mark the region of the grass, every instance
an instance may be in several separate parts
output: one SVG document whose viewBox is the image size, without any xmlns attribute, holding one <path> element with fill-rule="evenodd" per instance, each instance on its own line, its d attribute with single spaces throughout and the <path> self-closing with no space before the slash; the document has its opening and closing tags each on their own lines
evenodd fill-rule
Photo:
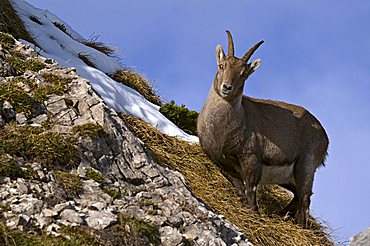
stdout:
<svg viewBox="0 0 370 246">
<path fill-rule="evenodd" d="M 94 35 L 96 36 L 92 36 L 89 40 L 81 42 L 85 45 L 97 50 L 108 56 L 113 56 L 113 55 L 116 50 L 115 48 L 104 44 L 104 43 L 98 41 L 98 39 L 101 37 L 98 35 Z"/>
<path fill-rule="evenodd" d="M 86 123 L 86 124 L 75 126 L 73 128 L 73 132 L 80 135 L 80 136 L 93 138 L 91 137 L 98 136 L 103 137 L 106 133 L 104 129 L 101 125 L 93 123 Z"/>
<path fill-rule="evenodd" d="M 24 74 L 26 70 L 29 70 L 37 72 L 42 69 L 46 67 L 44 63 L 35 59 L 31 58 L 32 59 L 24 59 L 24 57 L 16 55 L 17 54 L 13 52 L 13 56 L 10 56 L 4 59 L 6 60 L 4 61 L 8 62 L 15 71 L 16 73 L 16 75 L 20 75 Z"/>
<path fill-rule="evenodd" d="M 120 189 L 114 188 L 107 188 L 103 189 L 103 191 L 114 199 L 118 199 L 121 195 L 120 191 L 118 190 Z"/>
<path fill-rule="evenodd" d="M 154 90 L 152 85 L 150 85 L 143 75 L 138 74 L 128 69 L 123 69 L 118 71 L 111 77 L 115 80 L 122 83 L 127 86 L 137 91 L 149 101 L 155 104 L 160 106 L 162 103 L 160 97 L 155 94 Z"/>
<path fill-rule="evenodd" d="M 54 170 L 53 173 L 55 180 L 63 189 L 69 196 L 75 196 L 79 194 L 82 190 L 82 185 L 81 180 L 78 176 L 65 171 L 58 170 Z"/>
<path fill-rule="evenodd" d="M 0 44 L 4 46 L 3 47 L 8 49 L 14 46 L 15 44 L 15 39 L 11 36 L 8 34 L 1 32 L 0 33 Z"/>
<path fill-rule="evenodd" d="M 0 130 L 0 153 L 6 153 L 14 157 L 23 157 L 28 162 L 38 162 L 47 167 L 52 168 L 56 167 L 69 168 L 76 166 L 79 162 L 79 154 L 76 146 L 77 140 L 69 136 L 63 136 L 54 132 L 44 132 L 42 128 L 25 125 L 26 126 L 18 126 L 14 124 L 7 124 L 4 128 Z"/>
<path fill-rule="evenodd" d="M 193 193 L 211 207 L 218 213 L 223 215 L 231 222 L 237 226 L 246 234 L 253 244 L 260 245 L 334 245 L 324 226 L 321 225 L 311 218 L 309 228 L 305 229 L 293 223 L 291 220 L 285 221 L 275 213 L 289 203 L 290 197 L 284 189 L 277 186 L 261 186 L 259 190 L 259 195 L 258 200 L 260 207 L 261 216 L 245 208 L 242 204 L 237 194 L 236 190 L 220 172 L 218 168 L 208 159 L 197 144 L 190 144 L 165 135 L 146 123 L 138 119 L 128 116 L 122 116 L 126 124 L 135 135 L 143 141 L 146 146 L 153 154 L 156 161 L 162 165 L 167 166 L 182 173 L 191 188 Z"/>
<path fill-rule="evenodd" d="M 91 61 L 88 55 L 83 53 L 79 53 L 78 56 L 85 64 L 91 67 L 96 68 L 95 64 Z"/>
<path fill-rule="evenodd" d="M 23 23 L 18 16 L 14 10 L 12 6 L 8 0 L 0 0 L 0 31 L 3 32 L 11 34 L 14 38 L 18 39 L 20 38 L 28 41 L 37 45 L 37 44 L 29 34 L 26 30 Z"/>
<path fill-rule="evenodd" d="M 95 181 L 98 183 L 103 183 L 104 181 L 104 177 L 101 173 L 97 171 L 92 168 L 88 168 L 86 171 L 86 177 Z"/>
<path fill-rule="evenodd" d="M 65 25 L 61 23 L 55 21 L 54 23 L 53 21 L 53 25 L 63 32 L 69 36 L 71 36 L 67 31 L 67 29 Z"/>
</svg>

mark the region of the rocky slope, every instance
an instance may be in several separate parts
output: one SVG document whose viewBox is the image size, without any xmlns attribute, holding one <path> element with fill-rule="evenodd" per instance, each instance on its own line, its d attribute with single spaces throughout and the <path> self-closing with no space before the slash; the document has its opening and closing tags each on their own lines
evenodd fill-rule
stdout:
<svg viewBox="0 0 370 246">
<path fill-rule="evenodd" d="M 43 231 L 48 234 L 67 236 L 65 227 L 82 228 L 94 232 L 94 244 L 113 245 L 128 244 L 127 237 L 137 236 L 131 241 L 141 245 L 249 245 L 247 237 L 236 228 L 193 196 L 180 173 L 165 168 L 155 163 L 140 141 L 131 133 L 117 113 L 112 109 L 107 107 L 100 97 L 93 91 L 88 81 L 78 76 L 73 68 L 60 68 L 55 61 L 41 57 L 31 48 L 1 33 L 0 44 L 0 86 L 7 89 L 0 92 L 0 136 L 0 195 L 1 221 L 10 229 L 32 232 L 36 235 Z M 15 239 L 3 229 L 0 235 L 0 242 L 12 243 Z M 138 223 L 152 230 L 136 229 Z M 114 233 L 115 226 L 128 233 Z M 60 152 L 53 152 L 52 147 L 61 148 Z M 28 153 L 31 148 L 34 155 Z"/>
</svg>

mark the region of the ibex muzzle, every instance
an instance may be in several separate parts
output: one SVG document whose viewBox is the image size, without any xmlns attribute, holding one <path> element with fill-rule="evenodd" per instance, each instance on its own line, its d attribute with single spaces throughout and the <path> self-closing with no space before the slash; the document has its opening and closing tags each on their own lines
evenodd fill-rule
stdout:
<svg viewBox="0 0 370 246">
<path fill-rule="evenodd" d="M 243 96 L 243 90 L 246 79 L 260 66 L 262 60 L 258 59 L 248 62 L 253 54 L 263 41 L 258 42 L 241 58 L 234 57 L 234 46 L 231 34 L 227 30 L 228 40 L 228 52 L 227 57 L 219 44 L 216 49 L 216 57 L 218 68 L 212 87 L 198 119 L 198 134 L 201 146 L 204 151 L 220 168 L 222 172 L 238 190 L 245 205 L 258 212 L 256 197 L 257 188 L 258 184 L 278 184 L 288 189 L 294 194 L 294 198 L 284 210 L 283 214 L 292 214 L 299 224 L 306 225 L 312 191 L 313 182 L 316 169 L 324 163 L 329 141 L 326 133 L 318 120 L 310 113 L 302 107 L 278 101 L 259 99 Z"/>
</svg>

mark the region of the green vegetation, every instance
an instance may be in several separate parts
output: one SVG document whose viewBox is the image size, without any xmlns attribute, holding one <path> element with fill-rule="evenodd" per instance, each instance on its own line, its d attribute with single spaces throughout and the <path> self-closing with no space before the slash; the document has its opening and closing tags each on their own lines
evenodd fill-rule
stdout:
<svg viewBox="0 0 370 246">
<path fill-rule="evenodd" d="M 11 82 L 6 82 L 4 83 L 0 83 L 0 102 L 1 106 L 5 101 L 11 102 L 10 103 L 14 108 L 16 112 L 23 112 L 28 116 L 32 114 L 33 110 L 33 106 L 38 103 L 35 99 L 30 96 L 21 88 L 15 84 Z"/>
<path fill-rule="evenodd" d="M 197 123 L 198 113 L 195 111 L 190 110 L 183 104 L 180 106 L 175 105 L 175 101 L 171 99 L 170 103 L 167 103 L 161 106 L 160 111 L 160 112 L 180 128 L 186 132 L 193 135 L 197 135 Z"/>
<path fill-rule="evenodd" d="M 68 195 L 73 196 L 77 195 L 81 192 L 82 188 L 82 185 L 81 180 L 78 176 L 65 171 L 55 170 L 54 169 L 53 174 L 53 175 L 56 181 L 63 189 Z"/>
<path fill-rule="evenodd" d="M 98 41 L 99 37 L 97 34 L 96 36 L 92 36 L 89 40 L 81 42 L 83 43 L 83 44 L 99 51 L 108 56 L 112 56 L 116 50 L 115 48 L 108 46 L 103 43 Z"/>
<path fill-rule="evenodd" d="M 17 39 L 21 38 L 30 42 L 36 44 L 32 38 L 26 30 L 22 21 L 18 16 L 9 1 L 10 0 L 0 0 L 0 31 L 3 32 L 11 34 L 11 35 Z"/>
<path fill-rule="evenodd" d="M 258 202 L 260 206 L 259 215 L 245 208 L 239 198 L 236 190 L 221 173 L 218 167 L 209 160 L 202 151 L 199 145 L 195 144 L 190 144 L 173 137 L 166 136 L 153 127 L 138 119 L 128 116 L 122 116 L 126 124 L 134 134 L 142 140 L 146 146 L 153 154 L 153 156 L 157 162 L 172 169 L 179 171 L 183 174 L 193 193 L 211 207 L 218 213 L 223 215 L 232 223 L 242 230 L 255 245 L 275 245 L 282 242 L 286 245 L 333 245 L 330 236 L 326 232 L 326 228 L 311 218 L 310 221 L 309 229 L 304 229 L 290 220 L 285 221 L 279 216 L 276 213 L 290 201 L 291 197 L 284 189 L 277 186 L 261 186 L 258 199 Z"/>
<path fill-rule="evenodd" d="M 103 183 L 104 181 L 104 177 L 101 173 L 97 171 L 92 168 L 88 168 L 86 171 L 86 177 L 95 181 L 98 183 Z"/>
<path fill-rule="evenodd" d="M 0 43 L 3 47 L 8 49 L 15 45 L 15 39 L 11 36 L 8 34 L 1 32 L 0 33 Z"/>
<path fill-rule="evenodd" d="M 102 190 L 114 199 L 118 199 L 121 195 L 121 194 L 118 188 L 106 188 Z"/>
<path fill-rule="evenodd" d="M 130 227 L 130 231 L 133 236 L 138 237 L 143 236 L 147 238 L 151 244 L 156 245 L 160 245 L 161 241 L 160 239 L 159 230 L 158 226 L 148 223 L 138 218 L 133 216 L 129 216 L 121 214 L 119 217 L 119 219 L 121 226 L 127 225 Z"/>
<path fill-rule="evenodd" d="M 47 99 L 47 95 L 54 94 L 58 95 L 62 95 L 68 91 L 67 86 L 68 84 L 72 82 L 72 79 L 68 78 L 64 78 L 50 73 L 44 73 L 46 74 L 42 74 L 42 76 L 44 80 L 47 84 L 34 88 L 34 96 L 37 101 L 42 102 L 46 100 Z"/>
<path fill-rule="evenodd" d="M 111 77 L 118 82 L 120 82 L 129 87 L 137 91 L 149 101 L 157 105 L 161 105 L 162 103 L 160 97 L 155 94 L 152 85 L 150 85 L 143 75 L 138 74 L 128 69 L 123 69 L 118 71 Z"/>
<path fill-rule="evenodd" d="M 73 132 L 79 134 L 79 135 L 84 137 L 88 137 L 93 138 L 91 137 L 98 136 L 103 137 L 106 133 L 104 129 L 101 125 L 93 123 L 86 123 L 86 124 L 75 126 L 73 128 Z"/>
<path fill-rule="evenodd" d="M 2 155 L 0 152 L 0 176 L 8 177 L 12 178 L 23 177 L 23 175 L 24 175 L 22 170 L 15 160 L 8 157 L 6 154 L 2 153 Z"/>
<path fill-rule="evenodd" d="M 99 240 L 95 237 L 93 231 L 85 227 L 71 227 L 61 226 L 61 232 L 65 237 L 60 236 L 56 237 L 35 232 L 31 234 L 24 231 L 15 230 L 11 230 L 2 222 L 0 222 L 0 245 L 9 246 L 16 246 L 20 245 L 25 246 L 96 246 L 103 246 L 104 244 Z"/>
<path fill-rule="evenodd" d="M 14 157 L 23 157 L 28 162 L 38 162 L 47 167 L 56 167 L 69 168 L 75 166 L 79 163 L 79 154 L 77 148 L 75 147 L 77 143 L 76 139 L 67 136 L 65 137 L 55 132 L 43 132 L 42 127 L 24 126 L 18 126 L 14 124 L 7 124 L 4 128 L 0 130 L 0 153 L 6 153 Z"/>
<path fill-rule="evenodd" d="M 4 59 L 6 60 L 4 61 L 8 62 L 15 71 L 17 76 L 18 75 L 22 75 L 27 70 L 31 70 L 36 72 L 46 67 L 44 63 L 35 59 L 31 58 L 32 59 L 25 59 L 23 56 L 19 55 L 15 52 L 12 53 L 13 56 L 10 56 Z"/>
</svg>

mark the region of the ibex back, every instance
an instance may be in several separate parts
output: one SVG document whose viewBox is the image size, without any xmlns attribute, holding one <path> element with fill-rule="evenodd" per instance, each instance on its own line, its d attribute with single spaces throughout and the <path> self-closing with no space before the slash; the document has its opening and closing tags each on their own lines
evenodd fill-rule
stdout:
<svg viewBox="0 0 370 246">
<path fill-rule="evenodd" d="M 227 30 L 228 38 L 228 53 L 227 57 L 219 44 L 216 49 L 216 55 L 218 70 L 211 89 L 198 119 L 197 129 L 201 147 L 211 160 L 219 166 L 222 172 L 238 190 L 245 205 L 249 208 L 258 211 L 256 196 L 258 184 L 278 184 L 290 190 L 295 196 L 282 213 L 293 215 L 298 223 L 306 226 L 314 177 L 316 169 L 325 162 L 329 140 L 326 133 L 319 121 L 310 113 L 302 107 L 278 101 L 251 98 L 242 94 L 245 81 L 259 66 L 261 61 L 257 59 L 249 63 L 248 61 L 255 51 L 264 41 L 257 42 L 241 59 L 234 56 L 234 47 L 231 34 Z"/>
</svg>

